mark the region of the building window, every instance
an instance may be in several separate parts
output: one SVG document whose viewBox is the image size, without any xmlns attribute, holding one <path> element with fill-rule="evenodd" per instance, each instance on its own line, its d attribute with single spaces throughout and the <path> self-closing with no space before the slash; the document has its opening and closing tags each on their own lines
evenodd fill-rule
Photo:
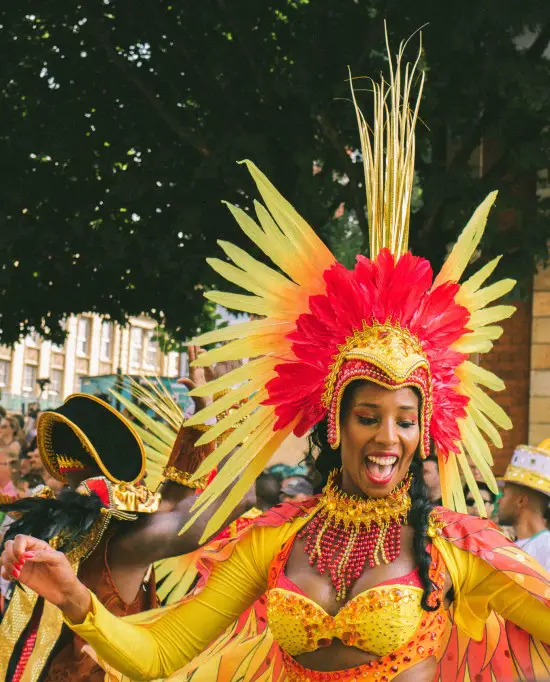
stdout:
<svg viewBox="0 0 550 682">
<path fill-rule="evenodd" d="M 139 327 L 132 327 L 130 334 L 130 365 L 140 367 L 142 363 L 143 345 L 143 329 Z"/>
<path fill-rule="evenodd" d="M 89 318 L 82 317 L 78 319 L 77 332 L 77 338 L 76 349 L 77 355 L 82 356 L 88 356 L 89 348 L 90 326 L 90 322 Z"/>
<path fill-rule="evenodd" d="M 37 332 L 33 331 L 26 336 L 25 341 L 26 345 L 34 348 L 38 347 L 40 340 L 40 336 Z"/>
<path fill-rule="evenodd" d="M 26 364 L 24 367 L 23 386 L 23 392 L 32 394 L 36 393 L 37 383 L 36 385 L 37 373 L 37 367 L 34 365 L 30 365 Z"/>
<path fill-rule="evenodd" d="M 103 320 L 101 327 L 100 348 L 100 359 L 103 361 L 110 362 L 112 358 L 112 323 Z"/>
<path fill-rule="evenodd" d="M 51 382 L 49 392 L 51 396 L 61 396 L 63 391 L 63 381 L 64 375 L 63 370 L 57 369 L 53 369 L 51 372 Z"/>
<path fill-rule="evenodd" d="M 9 386 L 10 369 L 11 363 L 7 360 L 0 360 L 0 388 L 5 388 Z"/>
<path fill-rule="evenodd" d="M 146 344 L 145 359 L 145 363 L 148 368 L 152 368 L 157 369 L 158 355 L 158 343 L 156 339 L 156 335 L 154 331 L 148 331 L 146 334 Z"/>
</svg>

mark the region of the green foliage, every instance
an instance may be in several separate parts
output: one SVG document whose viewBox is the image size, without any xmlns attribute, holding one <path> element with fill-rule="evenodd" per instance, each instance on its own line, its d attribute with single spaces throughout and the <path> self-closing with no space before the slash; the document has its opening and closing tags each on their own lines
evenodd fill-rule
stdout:
<svg viewBox="0 0 550 682">
<path fill-rule="evenodd" d="M 251 157 L 345 260 L 363 245 L 366 227 L 361 169 L 348 152 L 357 148 L 358 138 L 346 81 L 348 64 L 355 75 L 376 75 L 384 66 L 383 17 L 388 19 L 393 47 L 423 24 L 427 81 L 418 134 L 418 183 L 422 199 L 411 224 L 411 247 L 438 266 L 448 246 L 486 191 L 499 187 L 498 219 L 492 218 L 482 258 L 506 251 L 500 272 L 511 272 L 523 280 L 531 274 L 536 260 L 546 257 L 546 241 L 550 233 L 548 215 L 537 208 L 534 197 L 535 170 L 550 167 L 550 88 L 550 61 L 541 57 L 550 36 L 549 10 L 541 0 L 466 0 L 462 2 L 354 0 L 189 0 L 183 3 L 106 0 L 44 2 L 5 0 L 0 9 L 0 38 L 2 42 L 0 160 L 2 176 L 0 306 L 1 341 L 11 343 L 32 326 L 57 341 L 63 333 L 58 323 L 71 312 L 94 311 L 124 322 L 125 316 L 146 312 L 160 320 L 171 338 L 184 338 L 213 323 L 200 293 L 218 282 L 204 260 L 218 252 L 218 237 L 245 244 L 221 199 L 250 207 L 254 194 L 251 181 L 236 160 Z M 485 140 L 483 178 L 472 169 L 470 158 L 481 139 Z M 540 36 L 529 49 L 518 48 L 515 39 L 529 30 Z M 521 218 L 504 224 L 510 208 Z M 344 216 L 333 219 L 343 202 Z M 313 175 L 313 161 L 321 170 Z"/>
</svg>

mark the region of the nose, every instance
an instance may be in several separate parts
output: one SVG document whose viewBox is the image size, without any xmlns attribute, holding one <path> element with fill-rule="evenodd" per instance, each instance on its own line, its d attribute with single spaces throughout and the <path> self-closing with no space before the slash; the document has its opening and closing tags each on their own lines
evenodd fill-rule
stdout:
<svg viewBox="0 0 550 682">
<path fill-rule="evenodd" d="M 398 439 L 397 426 L 392 419 L 384 419 L 380 422 L 380 426 L 375 437 L 375 441 L 382 446 L 388 449 L 398 443 Z"/>
</svg>

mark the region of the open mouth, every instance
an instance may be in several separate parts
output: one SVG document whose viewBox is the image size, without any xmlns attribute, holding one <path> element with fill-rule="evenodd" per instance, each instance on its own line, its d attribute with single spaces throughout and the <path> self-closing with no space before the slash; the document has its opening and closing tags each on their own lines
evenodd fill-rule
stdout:
<svg viewBox="0 0 550 682">
<path fill-rule="evenodd" d="M 373 454 L 366 457 L 365 462 L 367 474 L 372 483 L 383 485 L 388 483 L 391 479 L 399 458 L 397 456 L 388 454 Z"/>
</svg>

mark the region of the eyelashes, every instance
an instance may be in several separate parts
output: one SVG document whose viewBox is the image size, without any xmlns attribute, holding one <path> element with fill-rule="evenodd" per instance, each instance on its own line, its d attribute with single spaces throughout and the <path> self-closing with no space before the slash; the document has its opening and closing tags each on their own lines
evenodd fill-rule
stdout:
<svg viewBox="0 0 550 682">
<path fill-rule="evenodd" d="M 379 419 L 372 417 L 368 417 L 357 415 L 357 418 L 360 424 L 366 426 L 372 426 L 379 422 Z M 401 421 L 397 422 L 398 426 L 402 428 L 410 428 L 418 425 L 418 421 L 412 421 L 408 420 L 406 421 Z"/>
</svg>

